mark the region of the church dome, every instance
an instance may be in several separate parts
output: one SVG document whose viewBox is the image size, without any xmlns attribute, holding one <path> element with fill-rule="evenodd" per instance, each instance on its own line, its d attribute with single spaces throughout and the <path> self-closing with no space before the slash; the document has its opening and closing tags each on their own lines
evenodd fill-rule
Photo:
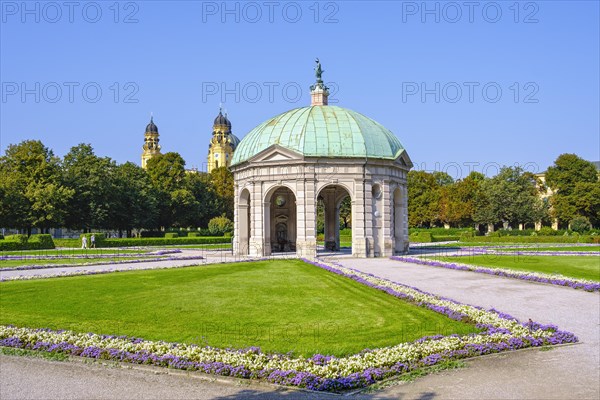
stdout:
<svg viewBox="0 0 600 400">
<path fill-rule="evenodd" d="M 153 117 L 151 117 L 151 121 L 150 122 L 146 127 L 145 133 L 158 133 L 158 129 L 156 125 L 155 125 L 153 121 Z"/>
<path fill-rule="evenodd" d="M 325 105 L 314 105 L 288 111 L 272 118 L 259 125 L 244 137 L 237 147 L 232 160 L 232 165 L 239 164 L 248 160 L 264 150 L 275 144 L 309 157 L 391 159 L 395 159 L 405 150 L 398 138 L 390 131 L 375 121 L 359 113 L 342 107 Z"/>
<path fill-rule="evenodd" d="M 220 110 L 219 113 L 217 117 L 216 117 L 214 121 L 214 125 L 220 125 L 231 126 L 231 124 L 227 118 L 227 117 L 224 116 Z"/>
</svg>

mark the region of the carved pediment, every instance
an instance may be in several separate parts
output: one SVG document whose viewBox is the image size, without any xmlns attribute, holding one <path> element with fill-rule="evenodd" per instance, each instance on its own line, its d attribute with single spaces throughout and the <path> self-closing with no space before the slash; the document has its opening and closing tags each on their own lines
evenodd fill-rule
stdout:
<svg viewBox="0 0 600 400">
<path fill-rule="evenodd" d="M 276 144 L 275 144 L 257 154 L 253 157 L 248 160 L 250 162 L 272 162 L 274 163 L 281 162 L 285 163 L 294 160 L 302 160 L 303 156 L 296 152 L 288 149 Z"/>
<path fill-rule="evenodd" d="M 413 167 L 413 164 L 411 160 L 406 151 L 407 150 L 402 150 L 402 151 L 395 161 L 396 164 L 401 166 L 405 168 L 409 168 L 409 169 Z"/>
</svg>

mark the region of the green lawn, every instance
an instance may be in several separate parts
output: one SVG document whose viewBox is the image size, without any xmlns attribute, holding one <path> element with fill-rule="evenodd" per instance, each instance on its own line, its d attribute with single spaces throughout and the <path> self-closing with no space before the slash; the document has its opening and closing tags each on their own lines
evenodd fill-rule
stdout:
<svg viewBox="0 0 600 400">
<path fill-rule="evenodd" d="M 53 265 L 55 264 L 60 265 L 62 264 L 77 265 L 98 262 L 123 261 L 140 259 L 140 257 L 123 257 L 113 256 L 115 257 L 93 258 L 83 258 L 61 259 L 50 259 L 46 258 L 36 259 L 10 260 L 0 260 L 0 269 L 7 268 L 12 268 L 21 266 L 44 265 Z M 149 258 L 161 258 L 161 256 L 157 256 Z"/>
<path fill-rule="evenodd" d="M 481 266 L 512 269 L 515 270 L 554 274 L 558 274 L 569 277 L 586 279 L 600 281 L 600 258 L 589 256 L 528 256 L 506 255 L 496 255 L 488 254 L 484 255 L 453 257 L 430 257 L 437 260 Z"/>
<path fill-rule="evenodd" d="M 13 281 L 1 283 L 0 323 L 31 327 L 43 327 L 109 334 L 124 334 L 155 340 L 173 341 L 239 348 L 259 345 L 264 351 L 293 352 L 298 355 L 309 355 L 317 353 L 342 355 L 416 339 L 426 335 L 476 332 L 475 326 L 451 320 L 444 316 L 408 303 L 376 290 L 298 260 L 279 260 L 211 265 L 170 270 L 135 271 L 103 275 L 85 276 L 29 281 Z"/>
<path fill-rule="evenodd" d="M 232 243 L 224 243 L 222 244 L 209 244 L 187 245 L 183 245 L 161 246 L 158 247 L 166 249 L 172 248 L 185 249 L 211 249 L 209 250 L 216 249 L 229 249 L 229 251 L 232 247 Z"/>
<path fill-rule="evenodd" d="M 559 246 L 553 247 L 549 247 L 543 246 L 545 247 L 525 247 L 503 248 L 500 250 L 505 251 L 532 251 L 530 252 L 539 251 L 561 251 L 584 252 L 600 252 L 600 246 L 565 246 L 561 247 Z"/>
<path fill-rule="evenodd" d="M 59 249 L 37 250 L 2 251 L 0 251 L 0 256 L 7 255 L 14 255 L 57 256 L 80 255 L 110 254 L 133 254 L 146 253 L 152 251 L 147 249 L 128 249 L 106 248 L 95 248 L 93 249 Z"/>
</svg>

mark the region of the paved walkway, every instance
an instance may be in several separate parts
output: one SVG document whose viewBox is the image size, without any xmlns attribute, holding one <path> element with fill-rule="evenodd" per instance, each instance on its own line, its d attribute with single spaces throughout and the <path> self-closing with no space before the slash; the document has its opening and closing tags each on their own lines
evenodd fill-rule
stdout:
<svg viewBox="0 0 600 400">
<path fill-rule="evenodd" d="M 523 320 L 530 318 L 538 322 L 555 324 L 578 335 L 582 343 L 544 351 L 537 349 L 501 354 L 469 360 L 467 368 L 427 376 L 412 383 L 393 386 L 373 394 L 364 394 L 351 397 L 362 399 L 478 399 L 482 398 L 495 399 L 596 399 L 600 398 L 600 294 L 467 272 L 415 265 L 384 259 L 356 259 L 346 256 L 331 256 L 344 265 L 467 303 L 496 308 Z M 267 399 L 275 398 L 298 399 L 332 398 L 332 395 L 310 393 L 279 389 L 266 385 L 235 381 L 226 382 L 201 380 L 182 373 L 175 373 L 159 370 L 152 372 L 134 369 L 117 369 L 96 364 L 64 363 L 19 357 L 0 356 L 0 399 L 43 398 L 167 398 L 228 399 L 246 398 Z M 234 261 L 230 256 L 214 251 L 206 255 L 206 262 Z"/>
<path fill-rule="evenodd" d="M 88 272 L 107 271 L 116 269 L 123 270 L 129 270 L 159 268 L 163 268 L 169 266 L 187 266 L 212 263 L 241 261 L 240 257 L 233 256 L 230 250 L 190 249 L 182 249 L 180 253 L 169 255 L 170 259 L 162 261 L 129 262 L 113 264 L 89 265 L 78 265 L 25 270 L 20 270 L 4 271 L 0 269 L 0 279 L 17 276 L 37 276 L 53 274 L 67 273 L 73 271 L 84 271 Z M 183 259 L 177 259 L 183 257 L 198 257 L 198 259 L 187 260 Z"/>
</svg>

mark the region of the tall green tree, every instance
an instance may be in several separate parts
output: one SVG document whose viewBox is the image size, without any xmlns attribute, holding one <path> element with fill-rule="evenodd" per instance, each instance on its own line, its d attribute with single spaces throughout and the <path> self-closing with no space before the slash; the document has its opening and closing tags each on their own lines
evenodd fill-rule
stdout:
<svg viewBox="0 0 600 400">
<path fill-rule="evenodd" d="M 93 228 L 109 228 L 111 224 L 111 213 L 117 200 L 115 196 L 115 181 L 116 163 L 108 157 L 100 157 L 95 154 L 91 145 L 82 143 L 71 148 L 69 152 L 64 156 L 63 167 L 64 180 L 70 188 L 75 192 L 69 203 L 69 214 L 66 220 L 66 226 L 73 229 L 81 229 L 88 232 Z"/>
<path fill-rule="evenodd" d="M 483 174 L 473 171 L 465 178 L 450 185 L 440 187 L 440 219 L 444 222 L 456 227 L 466 227 L 475 224 L 475 205 L 476 199 L 480 196 L 481 184 L 486 178 Z"/>
<path fill-rule="evenodd" d="M 559 156 L 556 160 L 553 166 L 549 167 L 545 175 L 546 184 L 552 189 L 553 193 L 550 199 L 551 209 L 552 216 L 557 219 L 563 225 L 567 223 L 577 216 L 586 216 L 594 226 L 598 226 L 600 209 L 596 200 L 598 198 L 590 194 L 597 193 L 598 179 L 598 172 L 594 164 L 581 158 L 574 154 L 570 154 L 566 153 Z"/>
<path fill-rule="evenodd" d="M 234 203 L 234 185 L 233 174 L 225 167 L 214 168 L 210 173 L 210 178 L 213 190 L 217 197 L 220 214 L 225 214 L 225 216 L 231 220 L 233 220 Z"/>
<path fill-rule="evenodd" d="M 408 173 L 408 204 L 409 226 L 414 227 L 431 227 L 439 218 L 439 213 L 440 187 L 434 175 L 426 172 L 413 170 Z"/>
<path fill-rule="evenodd" d="M 109 222 L 110 228 L 119 230 L 121 235 L 124 231 L 128 237 L 131 236 L 132 230 L 143 228 L 150 229 L 158 227 L 158 207 L 157 194 L 146 171 L 140 167 L 130 162 L 125 163 L 117 166 L 115 173 L 114 198 L 116 200 L 111 213 Z"/>
<path fill-rule="evenodd" d="M 495 177 L 484 181 L 481 188 L 482 193 L 476 202 L 476 219 L 478 223 L 490 223 L 494 224 L 501 223 L 505 226 L 514 225 L 521 223 L 533 223 L 542 219 L 546 211 L 540 197 L 537 182 L 535 176 L 529 172 L 525 172 L 519 167 L 503 167 Z"/>
<path fill-rule="evenodd" d="M 156 193 L 158 217 L 158 226 L 168 228 L 174 224 L 174 217 L 181 214 L 180 210 L 172 208 L 186 205 L 179 201 L 181 198 L 180 194 L 174 194 L 180 190 L 185 189 L 184 182 L 186 174 L 185 169 L 185 161 L 178 153 L 172 152 L 158 155 L 148 160 L 147 167 L 147 171 Z"/>
<path fill-rule="evenodd" d="M 0 157 L 0 209 L 1 221 L 3 225 L 17 228 L 30 232 L 33 227 L 43 230 L 53 227 L 59 227 L 63 224 L 68 211 L 67 205 L 74 192 L 64 184 L 61 173 L 61 167 L 59 158 L 39 140 L 28 140 L 15 145 L 9 145 L 4 156 Z"/>
<path fill-rule="evenodd" d="M 186 189 L 190 191 L 193 195 L 198 204 L 198 210 L 192 222 L 191 226 L 200 227 L 207 227 L 208 223 L 211 219 L 220 215 L 220 210 L 221 208 L 217 194 L 213 189 L 210 175 L 206 173 L 188 173 L 184 180 Z"/>
</svg>

